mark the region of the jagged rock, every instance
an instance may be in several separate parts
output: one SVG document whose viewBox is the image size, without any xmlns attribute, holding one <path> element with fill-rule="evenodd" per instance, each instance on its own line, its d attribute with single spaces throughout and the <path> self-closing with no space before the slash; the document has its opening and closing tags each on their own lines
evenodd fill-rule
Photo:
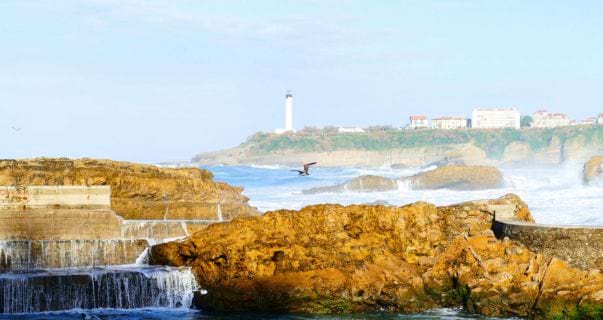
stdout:
<svg viewBox="0 0 603 320">
<path fill-rule="evenodd" d="M 583 173 L 583 179 L 585 184 L 591 183 L 598 179 L 600 179 L 603 174 L 603 156 L 598 156 L 592 158 L 585 163 Z"/>
<path fill-rule="evenodd" d="M 439 189 L 443 188 L 461 190 L 471 190 L 497 188 L 501 187 L 503 183 L 503 175 L 497 168 L 485 166 L 473 166 L 449 165 L 432 170 L 420 173 L 411 177 L 403 179 L 410 182 L 413 189 Z"/>
<path fill-rule="evenodd" d="M 0 160 L 0 185 L 111 185 L 111 207 L 120 215 L 127 219 L 216 219 L 218 203 L 224 219 L 229 219 L 236 216 L 254 215 L 258 212 L 247 204 L 248 199 L 241 194 L 242 188 L 233 187 L 223 183 L 213 181 L 213 176 L 211 172 L 197 168 L 160 168 L 156 166 L 106 160 L 84 159 L 73 160 L 64 158 L 39 158 L 26 160 Z"/>
<path fill-rule="evenodd" d="M 339 193 L 347 191 L 360 192 L 380 192 L 394 190 L 397 188 L 397 183 L 395 179 L 372 175 L 363 175 L 342 184 L 333 186 L 319 187 L 303 190 L 302 193 L 305 194 L 332 193 Z"/>
<path fill-rule="evenodd" d="M 494 167 L 482 166 L 447 165 L 433 170 L 422 172 L 413 176 L 397 179 L 388 178 L 379 176 L 369 175 L 360 176 L 349 181 L 338 185 L 311 188 L 302 191 L 303 194 L 338 193 L 347 191 L 360 192 L 379 192 L 397 190 L 399 181 L 409 185 L 410 189 L 440 189 L 445 188 L 459 190 L 476 190 L 483 189 L 498 188 L 503 185 L 503 177 L 501 172 Z"/>
<path fill-rule="evenodd" d="M 320 205 L 308 206 L 299 211 L 283 210 L 268 212 L 263 217 L 242 218 L 223 224 L 212 225 L 183 241 L 165 243 L 153 246 L 151 251 L 152 263 L 191 267 L 200 286 L 209 291 L 207 295 L 197 297 L 195 303 L 203 309 L 324 313 L 376 311 L 414 312 L 439 307 L 465 306 L 469 311 L 490 315 L 534 317 L 546 319 L 580 305 L 603 305 L 603 276 L 599 273 L 574 269 L 555 259 L 534 253 L 519 243 L 508 240 L 497 240 L 491 231 L 492 215 L 486 208 L 491 204 L 524 203 L 514 195 L 494 200 L 470 202 L 441 207 L 419 202 L 401 207 Z M 528 216 L 523 219 L 532 220 L 526 207 Z"/>
</svg>

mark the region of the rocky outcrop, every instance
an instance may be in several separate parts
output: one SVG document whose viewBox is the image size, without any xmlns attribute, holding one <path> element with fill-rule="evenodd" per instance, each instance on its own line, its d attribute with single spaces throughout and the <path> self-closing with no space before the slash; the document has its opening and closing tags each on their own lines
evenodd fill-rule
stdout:
<svg viewBox="0 0 603 320">
<path fill-rule="evenodd" d="M 588 184 L 593 182 L 599 179 L 603 176 L 603 156 L 598 156 L 592 158 L 584 164 L 583 177 L 584 183 Z"/>
<path fill-rule="evenodd" d="M 473 166 L 449 165 L 432 170 L 420 173 L 404 180 L 410 181 L 413 189 L 439 189 L 443 188 L 459 190 L 472 190 L 498 188 L 502 186 L 503 182 L 503 175 L 497 168 L 485 166 Z"/>
<path fill-rule="evenodd" d="M 408 177 L 396 179 L 370 175 L 360 176 L 349 181 L 338 185 L 318 187 L 302 190 L 302 194 L 339 193 L 348 191 L 355 192 L 380 192 L 398 190 L 398 183 L 402 183 L 413 189 L 436 189 L 473 190 L 499 188 L 503 185 L 503 175 L 499 170 L 493 167 L 481 166 L 448 165 L 427 171 Z"/>
<path fill-rule="evenodd" d="M 256 215 L 256 210 L 248 206 L 248 199 L 241 194 L 242 189 L 213 181 L 213 175 L 208 171 L 196 168 L 183 168 L 175 169 L 106 160 L 82 159 L 74 160 L 63 158 L 39 158 L 27 160 L 0 160 L 0 185 L 10 186 L 43 185 L 57 185 L 61 186 L 82 185 L 90 186 L 107 185 L 111 186 L 111 206 L 118 214 L 127 219 L 216 219 L 219 210 L 225 220 L 237 216 Z"/>
<path fill-rule="evenodd" d="M 327 130 L 320 132 L 301 131 L 281 135 L 266 133 L 257 133 L 237 147 L 221 151 L 201 154 L 194 157 L 192 161 L 205 165 L 284 165 L 296 167 L 305 162 L 316 161 L 322 166 L 356 166 L 371 167 L 396 166 L 424 167 L 434 163 L 445 164 L 488 165 L 496 166 L 513 164 L 548 165 L 555 165 L 570 161 L 586 161 L 589 157 L 603 153 L 603 126 L 568 126 L 556 128 L 533 128 L 517 130 L 504 129 L 438 130 L 395 130 L 350 134 L 338 134 Z"/>
<path fill-rule="evenodd" d="M 397 189 L 397 180 L 395 179 L 372 175 L 363 175 L 342 184 L 332 186 L 318 187 L 307 189 L 302 191 L 303 194 L 335 193 L 339 193 L 348 191 L 357 192 L 378 192 L 389 191 Z"/>
<path fill-rule="evenodd" d="M 467 310 L 488 315 L 536 317 L 546 319 L 561 313 L 603 304 L 603 275 L 598 271 L 584 271 L 572 268 L 555 258 L 534 253 L 516 241 L 496 239 L 491 230 L 492 214 L 488 209 L 488 205 L 520 203 L 518 197 L 511 196 L 493 201 L 471 202 L 442 207 L 420 202 L 401 207 L 320 205 L 306 207 L 299 211 L 283 210 L 269 212 L 261 217 L 236 219 L 229 223 L 212 225 L 183 241 L 162 244 L 152 247 L 152 263 L 192 267 L 199 285 L 207 290 L 209 294 L 196 296 L 196 306 L 206 309 L 231 310 L 261 310 L 320 313 L 379 311 L 413 312 L 439 307 L 464 306 Z M 527 208 L 522 213 L 528 221 L 532 219 Z"/>
</svg>

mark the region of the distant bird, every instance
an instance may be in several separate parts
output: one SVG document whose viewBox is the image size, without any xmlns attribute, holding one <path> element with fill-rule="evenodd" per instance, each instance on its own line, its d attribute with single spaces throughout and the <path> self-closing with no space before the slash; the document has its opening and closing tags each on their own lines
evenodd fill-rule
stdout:
<svg viewBox="0 0 603 320">
<path fill-rule="evenodd" d="M 13 128 L 11 129 L 17 132 L 18 132 L 22 129 L 19 127 L 20 128 L 12 126 L 11 128 Z"/>
<path fill-rule="evenodd" d="M 290 171 L 298 172 L 300 176 L 305 176 L 309 175 L 309 169 L 311 165 L 317 164 L 317 162 L 312 162 L 303 165 L 303 171 L 301 170 L 292 170 Z"/>
</svg>

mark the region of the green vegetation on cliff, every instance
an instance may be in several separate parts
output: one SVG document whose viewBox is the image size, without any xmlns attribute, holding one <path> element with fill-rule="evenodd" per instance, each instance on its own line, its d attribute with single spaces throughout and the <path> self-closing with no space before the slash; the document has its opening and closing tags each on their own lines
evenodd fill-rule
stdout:
<svg viewBox="0 0 603 320">
<path fill-rule="evenodd" d="M 489 158 L 501 158 L 506 146 L 514 142 L 527 143 L 533 152 L 548 147 L 556 136 L 560 144 L 568 140 L 583 137 L 585 143 L 603 143 L 603 126 L 575 126 L 569 127 L 546 129 L 524 129 L 520 130 L 510 129 L 476 130 L 478 129 L 457 130 L 377 130 L 364 133 L 340 134 L 332 129 L 305 129 L 298 132 L 279 135 L 271 133 L 256 133 L 240 146 L 250 148 L 255 154 L 262 155 L 277 151 L 314 152 L 325 152 L 341 150 L 353 150 L 382 151 L 391 149 L 465 144 L 470 143 L 486 151 Z"/>
</svg>

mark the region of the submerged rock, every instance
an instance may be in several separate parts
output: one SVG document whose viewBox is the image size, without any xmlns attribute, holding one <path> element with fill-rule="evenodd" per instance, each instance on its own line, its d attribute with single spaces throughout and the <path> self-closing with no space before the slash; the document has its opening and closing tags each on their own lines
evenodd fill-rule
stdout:
<svg viewBox="0 0 603 320">
<path fill-rule="evenodd" d="M 64 158 L 39 158 L 26 160 L 0 160 L 0 185 L 35 185 L 39 186 L 50 185 L 68 186 L 73 185 L 111 185 L 111 207 L 120 215 L 127 219 L 217 219 L 219 211 L 225 220 L 237 216 L 254 215 L 258 211 L 248 205 L 248 198 L 241 194 L 242 188 L 233 187 L 225 183 L 215 182 L 211 172 L 197 168 L 161 168 L 156 166 L 106 160 L 84 159 L 73 160 Z"/>
<path fill-rule="evenodd" d="M 478 201 L 440 207 L 427 203 L 419 202 L 401 207 L 320 205 L 308 206 L 299 211 L 283 210 L 268 212 L 263 217 L 241 218 L 228 223 L 212 225 L 183 241 L 165 243 L 151 247 L 151 263 L 191 267 L 199 285 L 208 291 L 207 295 L 197 297 L 195 304 L 199 308 L 234 311 L 266 310 L 270 311 L 324 313 L 378 311 L 415 312 L 432 308 L 464 306 L 470 311 L 490 315 L 534 317 L 548 319 L 567 310 L 603 304 L 603 277 L 599 271 L 588 272 L 572 268 L 557 259 L 533 253 L 518 242 L 496 239 L 491 231 L 492 215 L 488 208 L 492 204 L 525 204 L 513 195 L 490 201 Z M 533 221 L 527 207 L 518 207 L 515 211 L 516 220 Z"/>
<path fill-rule="evenodd" d="M 592 158 L 585 163 L 583 171 L 583 179 L 585 184 L 591 183 L 603 176 L 603 156 L 598 156 Z"/>
<path fill-rule="evenodd" d="M 460 190 L 472 190 L 498 188 L 503 185 L 503 175 L 497 168 L 486 166 L 476 166 L 448 165 L 424 172 L 418 174 L 408 178 L 404 179 L 411 182 L 413 189 L 443 189 L 441 188 Z"/>
<path fill-rule="evenodd" d="M 397 180 L 395 179 L 372 175 L 363 175 L 342 184 L 333 186 L 319 187 L 308 189 L 302 191 L 303 194 L 335 193 L 339 193 L 347 191 L 360 192 L 378 192 L 389 191 L 397 189 Z"/>
<path fill-rule="evenodd" d="M 503 175 L 497 168 L 486 166 L 447 165 L 428 171 L 422 172 L 410 177 L 396 179 L 370 175 L 360 176 L 342 184 L 331 186 L 319 187 L 303 190 L 302 194 L 339 193 L 347 191 L 358 192 L 379 192 L 397 190 L 399 182 L 406 185 L 412 189 L 438 189 L 473 190 L 499 188 L 503 185 Z"/>
</svg>

